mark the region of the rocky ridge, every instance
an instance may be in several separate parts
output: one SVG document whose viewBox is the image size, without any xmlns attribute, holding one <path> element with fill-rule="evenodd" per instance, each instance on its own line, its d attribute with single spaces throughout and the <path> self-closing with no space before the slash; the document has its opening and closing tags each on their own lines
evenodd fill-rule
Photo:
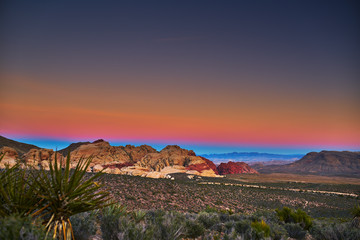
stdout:
<svg viewBox="0 0 360 240">
<path fill-rule="evenodd" d="M 53 162 L 55 158 L 62 160 L 70 151 L 71 163 L 72 168 L 80 159 L 92 157 L 92 161 L 88 170 L 96 172 L 101 171 L 114 174 L 123 174 L 147 177 L 160 178 L 164 178 L 173 173 L 185 173 L 203 176 L 209 176 L 214 177 L 219 176 L 215 165 L 210 160 L 196 155 L 192 150 L 183 149 L 175 145 L 170 145 L 159 151 L 147 145 L 135 146 L 130 145 L 122 146 L 112 146 L 106 141 L 100 139 L 93 142 L 83 142 L 72 144 L 66 148 L 57 152 L 50 149 L 43 149 L 37 148 L 31 149 L 25 154 L 19 155 L 15 149 L 7 147 L 0 148 L 2 152 L 7 153 L 0 166 L 1 168 L 5 164 L 15 165 L 17 157 L 29 165 L 37 167 L 49 168 L 49 161 Z"/>
<path fill-rule="evenodd" d="M 20 156 L 28 152 L 29 150 L 34 149 L 40 149 L 39 147 L 31 144 L 28 144 L 16 141 L 0 136 L 0 148 L 5 147 L 9 147 L 15 150 L 18 154 Z"/>
<path fill-rule="evenodd" d="M 227 163 L 222 163 L 218 166 L 218 170 L 221 175 L 234 174 L 245 173 L 258 174 L 258 172 L 252 168 L 247 164 L 243 162 L 234 162 L 230 161 Z"/>
</svg>

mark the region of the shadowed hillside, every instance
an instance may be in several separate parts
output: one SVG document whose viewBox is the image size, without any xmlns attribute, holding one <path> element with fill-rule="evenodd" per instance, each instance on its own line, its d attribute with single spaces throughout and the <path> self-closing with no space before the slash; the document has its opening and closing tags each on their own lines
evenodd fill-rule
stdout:
<svg viewBox="0 0 360 240">
<path fill-rule="evenodd" d="M 20 156 L 28 152 L 32 149 L 40 149 L 40 148 L 34 145 L 19 142 L 3 137 L 4 136 L 0 136 L 0 148 L 6 146 L 6 147 L 10 147 L 16 150 L 17 152 Z"/>
<path fill-rule="evenodd" d="M 311 152 L 307 154 L 301 159 L 290 164 L 279 166 L 272 165 L 266 166 L 252 166 L 261 173 L 273 173 L 277 172 L 284 173 L 304 173 L 308 174 L 331 175 L 350 175 L 360 177 L 360 152 L 341 151 L 322 151 L 318 153 L 316 152 Z"/>
</svg>

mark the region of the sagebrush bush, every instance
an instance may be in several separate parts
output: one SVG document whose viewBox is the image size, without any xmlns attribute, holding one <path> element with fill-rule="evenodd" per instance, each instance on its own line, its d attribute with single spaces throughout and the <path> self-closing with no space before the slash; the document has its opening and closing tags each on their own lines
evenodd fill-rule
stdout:
<svg viewBox="0 0 360 240">
<path fill-rule="evenodd" d="M 285 229 L 283 225 L 281 225 L 276 222 L 270 222 L 269 224 L 271 231 L 270 235 L 273 240 L 277 240 L 286 239 L 288 237 L 288 233 L 286 229 Z"/>
<path fill-rule="evenodd" d="M 199 212 L 198 220 L 203 224 L 205 228 L 209 229 L 220 221 L 220 219 L 217 213 L 213 213 L 201 212 L 200 214 Z"/>
<path fill-rule="evenodd" d="M 237 233 L 241 234 L 245 234 L 251 231 L 251 221 L 249 220 L 243 220 L 235 222 L 235 229 Z"/>
<path fill-rule="evenodd" d="M 70 221 L 71 221 L 74 233 L 75 239 L 78 240 L 85 240 L 89 239 L 92 235 L 96 234 L 97 230 L 97 216 L 99 212 L 97 211 L 92 211 L 94 212 L 90 212 L 80 213 L 76 215 L 70 217 Z"/>
<path fill-rule="evenodd" d="M 102 212 L 100 219 L 100 226 L 102 234 L 103 239 L 106 240 L 117 240 L 117 234 L 121 231 L 120 218 L 125 216 L 127 215 L 126 208 L 125 206 L 121 205 L 112 205 L 103 209 Z"/>
<path fill-rule="evenodd" d="M 356 228 L 352 226 L 351 222 L 339 223 L 333 223 L 321 222 L 315 221 L 315 222 L 310 232 L 315 239 L 337 240 L 340 239 L 360 239 L 360 229 Z"/>
<path fill-rule="evenodd" d="M 198 221 L 197 220 L 191 221 L 193 220 L 186 220 L 185 225 L 185 236 L 189 238 L 196 238 L 201 236 L 204 234 L 205 230 L 204 226 Z"/>
<path fill-rule="evenodd" d="M 289 236 L 289 237 L 297 239 L 303 239 L 305 236 L 307 232 L 297 223 L 286 223 L 284 226 Z"/>
<path fill-rule="evenodd" d="M 166 212 L 163 216 L 156 219 L 157 221 L 154 225 L 154 239 L 165 240 L 170 239 L 175 239 L 173 240 L 181 239 L 183 235 L 184 236 L 186 232 L 185 225 L 185 218 L 181 213 L 170 211 L 172 212 Z"/>
<path fill-rule="evenodd" d="M 50 237 L 46 237 L 46 229 L 42 226 L 40 222 L 35 222 L 28 216 L 22 216 L 18 214 L 14 214 L 0 218 L 0 239 L 5 240 L 14 240 L 18 239 L 25 240 L 50 240 Z"/>
</svg>

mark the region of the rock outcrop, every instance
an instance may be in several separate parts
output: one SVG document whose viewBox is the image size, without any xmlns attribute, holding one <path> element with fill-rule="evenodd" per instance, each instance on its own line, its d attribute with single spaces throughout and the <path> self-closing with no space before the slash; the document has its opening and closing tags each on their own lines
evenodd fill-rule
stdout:
<svg viewBox="0 0 360 240">
<path fill-rule="evenodd" d="M 14 148 L 4 146 L 0 148 L 0 155 L 1 157 L 4 153 L 4 158 L 10 158 L 15 159 L 19 157 L 18 153 L 17 152 Z"/>
<path fill-rule="evenodd" d="M 46 169 L 49 169 L 49 161 L 53 162 L 56 158 L 59 162 L 59 164 L 62 159 L 63 161 L 63 156 L 59 153 L 51 149 L 31 149 L 30 151 L 23 155 L 22 159 L 25 161 L 27 165 L 35 166 L 36 167 L 40 165 L 42 167 Z"/>
<path fill-rule="evenodd" d="M 186 170 L 195 170 L 202 176 L 210 176 L 214 177 L 218 175 L 218 172 L 214 169 L 214 164 L 210 161 L 201 157 L 197 156 L 192 150 L 183 149 L 176 145 L 169 145 L 157 153 L 151 153 L 144 156 L 136 165 L 143 168 L 148 169 L 151 171 L 161 172 L 163 168 L 170 167 L 182 167 L 185 169 L 178 169 L 177 173 L 178 172 L 186 172 Z"/>
<path fill-rule="evenodd" d="M 10 167 L 14 166 L 16 164 L 16 160 L 19 157 L 17 151 L 13 148 L 4 146 L 0 148 L 0 156 L 4 156 L 3 157 L 0 163 L 0 168 L 4 168 L 6 164 L 7 165 Z"/>
<path fill-rule="evenodd" d="M 58 151 L 61 154 L 65 157 L 70 153 L 79 147 L 86 144 L 90 144 L 90 142 L 78 142 L 76 143 L 72 143 L 67 147 Z"/>
<path fill-rule="evenodd" d="M 217 167 L 218 171 L 221 175 L 234 174 L 245 173 L 258 174 L 258 172 L 252 168 L 247 164 L 243 162 L 234 162 L 230 161 L 227 163 L 222 163 Z"/>
<path fill-rule="evenodd" d="M 119 147 L 112 146 L 107 142 L 100 139 L 92 143 L 79 145 L 79 147 L 71 152 L 71 160 L 76 162 L 82 158 L 86 158 L 91 157 L 93 158 L 91 165 L 92 166 L 99 164 L 105 166 L 111 164 L 125 164 L 124 166 L 134 165 L 137 162 L 148 153 L 153 153 L 157 152 L 154 148 L 144 145 L 136 147 L 131 145 L 124 146 L 117 146 Z"/>
<path fill-rule="evenodd" d="M 65 159 L 66 155 L 70 150 L 71 163 L 71 167 L 74 167 L 80 159 L 92 157 L 92 161 L 88 170 L 96 172 L 102 171 L 106 173 L 119 174 L 126 174 L 130 175 L 157 178 L 164 178 L 173 173 L 182 173 L 193 174 L 203 176 L 215 177 L 219 176 L 217 169 L 214 163 L 207 159 L 196 155 L 193 150 L 187 150 L 175 145 L 171 145 L 167 146 L 159 152 L 153 148 L 147 145 L 135 146 L 131 145 L 121 146 L 112 146 L 106 141 L 101 139 L 93 142 L 82 142 L 71 144 L 66 148 L 56 152 L 50 149 L 32 149 L 21 157 L 29 165 L 48 169 L 50 163 L 54 161 L 55 157 L 59 160 Z M 7 149 L 8 156 L 18 156 L 15 150 Z"/>
<path fill-rule="evenodd" d="M 46 149 L 42 148 L 44 149 L 32 149 L 23 156 L 24 160 L 27 162 L 31 161 L 32 162 L 37 161 L 35 162 L 40 162 L 45 160 L 48 161 L 54 161 L 56 156 L 59 161 L 63 159 L 63 156 L 59 153 L 51 149 Z"/>
</svg>

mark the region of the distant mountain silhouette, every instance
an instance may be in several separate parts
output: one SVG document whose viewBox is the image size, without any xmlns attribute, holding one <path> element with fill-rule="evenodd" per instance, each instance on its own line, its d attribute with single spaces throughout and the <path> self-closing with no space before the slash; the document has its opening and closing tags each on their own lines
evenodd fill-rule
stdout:
<svg viewBox="0 0 360 240">
<path fill-rule="evenodd" d="M 276 160 L 288 160 L 293 161 L 298 160 L 304 156 L 304 154 L 273 154 L 269 153 L 249 152 L 231 152 L 233 153 L 211 154 L 206 154 L 202 155 L 202 156 L 211 160 L 216 163 L 227 162 L 231 160 L 231 161 L 242 162 L 264 162 Z"/>
<path fill-rule="evenodd" d="M 0 136 L 0 148 L 6 146 L 6 147 L 10 147 L 14 149 L 18 152 L 19 156 L 21 156 L 26 153 L 31 149 L 40 149 L 39 147 L 31 144 L 28 144 L 16 141 L 6 138 L 2 136 Z"/>
<path fill-rule="evenodd" d="M 319 152 L 311 152 L 307 154 L 301 159 L 290 164 L 282 165 L 273 165 L 263 166 L 259 165 L 257 166 L 253 165 L 253 168 L 262 173 L 275 173 L 273 172 L 288 173 L 313 174 L 320 175 L 345 175 L 360 176 L 360 152 L 340 151 L 323 151 Z"/>
</svg>

